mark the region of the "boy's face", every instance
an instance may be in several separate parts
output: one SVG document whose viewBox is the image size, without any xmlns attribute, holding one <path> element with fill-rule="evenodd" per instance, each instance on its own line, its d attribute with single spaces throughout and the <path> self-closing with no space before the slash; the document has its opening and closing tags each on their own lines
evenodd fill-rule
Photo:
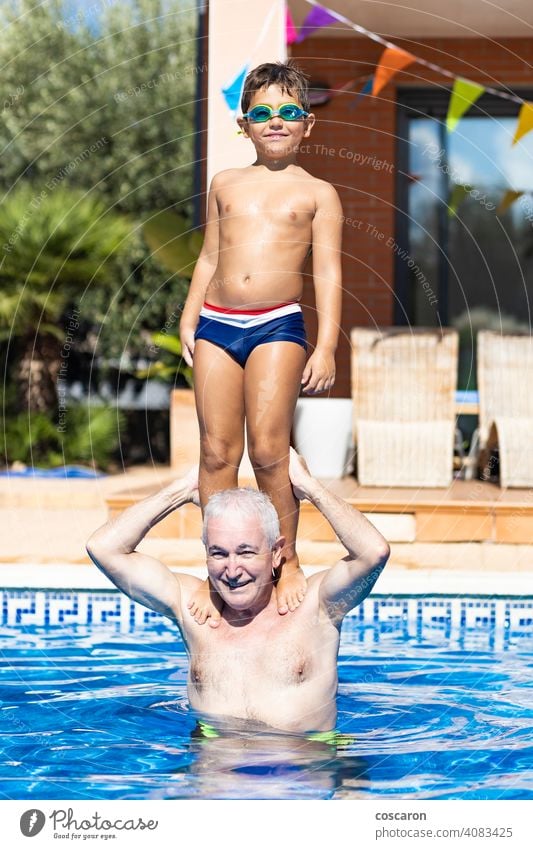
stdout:
<svg viewBox="0 0 533 849">
<path fill-rule="evenodd" d="M 273 116 L 267 121 L 260 123 L 256 123 L 240 118 L 238 123 L 245 137 L 251 139 L 256 149 L 257 153 L 272 159 L 279 159 L 294 153 L 301 143 L 303 138 L 307 138 L 310 134 L 316 118 L 311 112 L 307 118 L 296 121 L 285 121 L 278 115 Z M 275 112 L 282 104 L 293 103 L 301 107 L 298 99 L 291 94 L 284 92 L 275 84 L 268 87 L 258 90 L 253 95 L 248 108 L 248 112 L 259 104 L 269 105 Z"/>
</svg>

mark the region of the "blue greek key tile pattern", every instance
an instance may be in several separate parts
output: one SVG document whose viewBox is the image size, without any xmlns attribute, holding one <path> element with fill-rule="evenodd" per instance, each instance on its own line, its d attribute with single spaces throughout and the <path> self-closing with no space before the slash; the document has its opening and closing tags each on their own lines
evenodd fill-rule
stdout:
<svg viewBox="0 0 533 849">
<path fill-rule="evenodd" d="M 155 620 L 161 620 L 161 616 L 133 602 L 119 592 L 95 592 L 75 590 L 48 591 L 42 590 L 2 590 L 2 613 L 1 624 L 5 626 L 60 626 L 64 624 L 103 626 L 116 626 L 116 630 L 127 631 L 135 627 L 141 627 Z"/>
<path fill-rule="evenodd" d="M 361 643 L 373 643 L 382 633 L 392 633 L 417 638 L 421 641 L 435 639 L 461 643 L 466 636 L 480 648 L 495 649 L 505 648 L 511 639 L 522 637 L 533 638 L 533 599 L 525 598 L 456 597 L 440 596 L 387 597 L 375 595 L 366 599 L 351 615 L 346 625 L 351 630 L 353 625 L 364 626 L 357 629 Z M 60 627 L 64 625 L 79 625 L 106 628 L 121 632 L 126 632 L 155 626 L 163 621 L 163 617 L 133 602 L 124 595 L 115 591 L 51 590 L 11 590 L 0 590 L 2 597 L 1 625 L 5 627 Z"/>
</svg>

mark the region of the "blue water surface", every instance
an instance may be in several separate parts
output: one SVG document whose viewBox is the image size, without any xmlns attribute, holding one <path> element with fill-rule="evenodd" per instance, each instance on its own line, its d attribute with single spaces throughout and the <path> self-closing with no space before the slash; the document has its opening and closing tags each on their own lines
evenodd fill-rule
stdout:
<svg viewBox="0 0 533 849">
<path fill-rule="evenodd" d="M 262 733 L 240 728 L 209 739 L 198 735 L 196 717 L 188 707 L 186 693 L 187 661 L 177 629 L 162 619 L 128 633 L 71 624 L 55 627 L 21 626 L 0 628 L 0 739 L 3 751 L 0 767 L 0 799 L 162 799 L 211 798 L 340 799 L 533 799 L 531 674 L 533 639 L 526 633 L 509 637 L 499 646 L 474 630 L 457 636 L 438 629 L 409 636 L 403 628 L 369 626 L 354 618 L 344 624 L 339 661 L 338 729 L 342 735 L 335 744 L 277 733 Z"/>
</svg>

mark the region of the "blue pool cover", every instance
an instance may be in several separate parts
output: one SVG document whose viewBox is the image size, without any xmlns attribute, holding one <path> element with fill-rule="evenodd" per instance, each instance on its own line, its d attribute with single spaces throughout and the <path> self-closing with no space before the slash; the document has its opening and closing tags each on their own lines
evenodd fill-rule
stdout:
<svg viewBox="0 0 533 849">
<path fill-rule="evenodd" d="M 56 479 L 61 478 L 86 478 L 91 479 L 103 477 L 105 474 L 88 467 L 69 465 L 49 469 L 34 467 L 27 467 L 26 469 L 1 471 L 0 476 L 23 478 L 52 478 Z"/>
</svg>

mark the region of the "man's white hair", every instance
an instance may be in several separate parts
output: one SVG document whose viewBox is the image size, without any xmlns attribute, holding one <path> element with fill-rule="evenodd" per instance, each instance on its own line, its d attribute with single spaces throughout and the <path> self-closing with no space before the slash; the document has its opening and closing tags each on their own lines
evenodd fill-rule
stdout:
<svg viewBox="0 0 533 849">
<path fill-rule="evenodd" d="M 219 491 L 210 497 L 204 511 L 202 535 L 202 541 L 207 547 L 207 531 L 208 523 L 211 518 L 221 518 L 228 515 L 237 513 L 244 518 L 256 518 L 260 521 L 269 549 L 273 548 L 274 544 L 280 535 L 280 528 L 278 515 L 269 497 L 264 493 L 250 487 L 241 487 Z"/>
</svg>

